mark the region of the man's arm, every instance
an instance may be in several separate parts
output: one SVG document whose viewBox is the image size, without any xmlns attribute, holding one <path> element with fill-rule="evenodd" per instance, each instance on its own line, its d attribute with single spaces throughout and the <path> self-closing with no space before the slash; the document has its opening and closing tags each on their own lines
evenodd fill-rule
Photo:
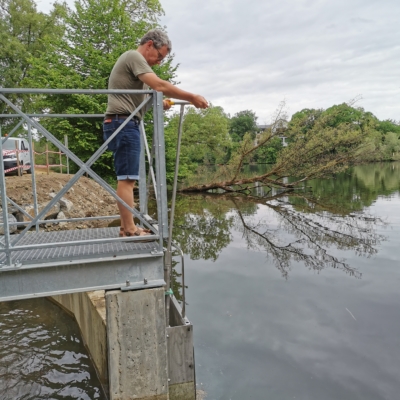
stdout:
<svg viewBox="0 0 400 400">
<path fill-rule="evenodd" d="M 200 108 L 208 108 L 208 103 L 205 98 L 199 95 L 194 94 L 180 89 L 168 82 L 161 79 L 154 73 L 146 73 L 138 75 L 138 78 L 147 85 L 154 90 L 161 92 L 168 97 L 186 101 L 192 103 L 195 107 Z"/>
</svg>

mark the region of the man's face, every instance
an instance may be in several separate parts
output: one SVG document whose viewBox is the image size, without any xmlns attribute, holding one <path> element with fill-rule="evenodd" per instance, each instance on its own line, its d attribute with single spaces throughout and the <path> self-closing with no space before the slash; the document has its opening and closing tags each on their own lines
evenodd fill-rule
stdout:
<svg viewBox="0 0 400 400">
<path fill-rule="evenodd" d="M 148 41 L 149 46 L 146 59 L 146 60 L 150 66 L 156 65 L 161 63 L 163 60 L 168 54 L 168 50 L 167 46 L 164 46 L 157 50 L 152 41 Z"/>
</svg>

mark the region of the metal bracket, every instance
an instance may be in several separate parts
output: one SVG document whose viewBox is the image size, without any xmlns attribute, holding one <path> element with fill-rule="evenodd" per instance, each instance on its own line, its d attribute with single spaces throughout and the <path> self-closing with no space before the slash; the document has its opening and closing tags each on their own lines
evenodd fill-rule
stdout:
<svg viewBox="0 0 400 400">
<path fill-rule="evenodd" d="M 126 281 L 126 285 L 121 287 L 121 291 L 125 291 L 140 290 L 159 287 L 162 287 L 166 285 L 165 281 L 163 279 L 159 280 L 153 280 L 149 281 L 145 278 L 143 282 L 136 282 L 132 283 L 131 284 L 129 280 Z"/>
</svg>

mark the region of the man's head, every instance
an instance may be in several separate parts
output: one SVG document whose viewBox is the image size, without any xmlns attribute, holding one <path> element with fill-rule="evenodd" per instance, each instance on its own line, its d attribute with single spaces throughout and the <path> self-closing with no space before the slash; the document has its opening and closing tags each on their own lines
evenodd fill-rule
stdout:
<svg viewBox="0 0 400 400">
<path fill-rule="evenodd" d="M 153 29 L 146 33 L 141 40 L 138 50 L 144 57 L 149 64 L 151 66 L 156 64 L 160 64 L 163 59 L 169 54 L 172 48 L 171 42 L 166 33 L 158 29 Z"/>
</svg>

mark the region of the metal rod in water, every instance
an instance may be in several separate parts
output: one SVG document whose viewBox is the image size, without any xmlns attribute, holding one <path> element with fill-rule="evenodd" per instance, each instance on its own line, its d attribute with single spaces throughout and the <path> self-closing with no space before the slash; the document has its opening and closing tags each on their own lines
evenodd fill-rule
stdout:
<svg viewBox="0 0 400 400">
<path fill-rule="evenodd" d="M 182 104 L 180 110 L 180 117 L 178 131 L 177 147 L 176 154 L 175 169 L 173 187 L 171 205 L 170 217 L 169 232 L 167 250 L 171 252 L 172 236 L 173 226 L 176 198 L 177 184 L 179 168 L 180 154 L 181 141 L 184 110 L 185 104 Z"/>
<path fill-rule="evenodd" d="M 167 290 L 170 291 L 171 286 L 172 264 L 172 254 L 171 250 L 174 215 L 175 205 L 176 199 L 177 183 L 179 168 L 180 148 L 182 132 L 182 125 L 184 112 L 184 108 L 185 104 L 181 104 L 180 117 L 178 131 L 178 135 L 176 157 L 174 178 L 171 204 L 170 215 L 169 231 L 167 248 L 166 255 L 166 260 L 165 262 L 167 270 L 167 286 Z M 169 320 L 169 316 L 170 296 L 168 295 L 166 300 L 167 302 L 166 306 L 167 310 L 167 323 Z M 185 302 L 185 299 L 182 300 Z"/>
</svg>

